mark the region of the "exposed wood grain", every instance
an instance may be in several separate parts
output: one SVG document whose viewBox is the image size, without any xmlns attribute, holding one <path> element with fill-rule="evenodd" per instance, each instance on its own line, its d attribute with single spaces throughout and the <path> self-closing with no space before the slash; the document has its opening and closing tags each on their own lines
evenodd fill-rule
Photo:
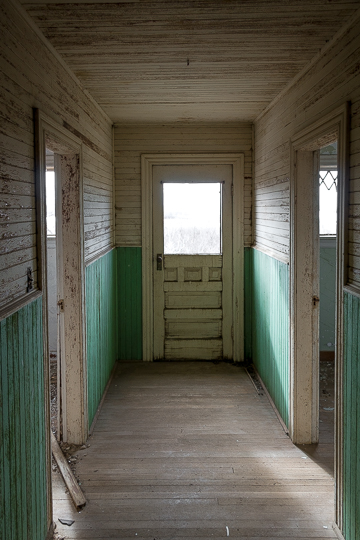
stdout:
<svg viewBox="0 0 360 540">
<path fill-rule="evenodd" d="M 327 51 L 284 95 L 281 102 L 276 103 L 256 124 L 256 130 L 254 202 L 254 232 L 257 246 L 269 246 L 269 241 L 274 252 L 288 253 L 289 243 L 284 236 L 274 234 L 272 242 L 270 237 L 277 227 L 278 216 L 288 221 L 281 209 L 286 209 L 287 193 L 277 179 L 290 177 L 290 165 L 288 140 L 305 121 L 304 113 L 310 119 L 318 118 L 332 107 L 347 100 L 352 102 L 351 111 L 354 119 L 359 106 L 360 100 L 358 71 L 356 67 L 359 54 L 360 44 L 358 28 L 360 22 L 355 22 L 346 34 Z M 358 162 L 358 146 L 352 142 L 350 158 L 350 199 L 351 205 L 350 210 L 349 229 L 357 230 L 356 220 L 359 213 L 357 198 L 352 193 L 357 193 L 360 174 Z M 354 266 L 350 268 L 351 280 L 354 284 L 358 282 L 354 270 L 358 269 L 358 260 L 352 259 Z M 350 137 L 350 141 L 357 141 L 359 137 L 357 124 L 353 122 Z M 277 204 L 277 211 L 274 210 L 273 204 Z M 276 193 L 281 193 L 280 199 Z M 271 227 L 267 233 L 266 227 Z"/>
<path fill-rule="evenodd" d="M 313 57 L 318 51 L 349 18 L 359 6 L 355 0 L 331 2 L 303 0 L 300 5 L 296 0 L 272 2 L 271 8 L 262 0 L 246 3 L 230 0 L 226 2 L 176 1 L 166 2 L 166 10 L 162 0 L 143 4 L 140 10 L 138 2 L 101 3 L 89 2 L 85 11 L 83 2 L 24 1 L 24 5 L 39 27 L 90 92 L 114 120 L 127 123 L 138 122 L 177 122 L 189 119 L 195 121 L 248 121 L 254 119 L 280 91 Z"/>
<path fill-rule="evenodd" d="M 147 538 L 226 538 L 226 525 L 230 531 L 230 537 L 249 540 L 289 538 L 299 540 L 336 538 L 331 526 L 333 515 L 333 478 L 324 468 L 331 468 L 331 458 L 327 459 L 327 447 L 331 448 L 331 440 L 325 439 L 312 457 L 313 447 L 307 447 L 306 452 L 294 446 L 284 432 L 266 398 L 256 393 L 245 371 L 228 364 L 180 363 L 120 364 L 109 389 L 88 447 L 78 452 L 77 471 L 88 501 L 81 515 L 75 512 L 59 481 L 55 482 L 54 499 L 55 519 L 65 514 L 76 521 L 70 529 L 58 524 L 59 533 L 78 540 L 89 538 Z"/>
<path fill-rule="evenodd" d="M 244 237 L 248 246 L 251 242 L 251 193 L 252 177 L 251 160 L 252 136 L 251 125 L 242 123 L 222 124 L 198 124 L 162 125 L 157 123 L 125 126 L 121 125 L 115 126 L 115 153 L 114 157 L 116 192 L 116 244 L 141 246 L 141 225 L 140 158 L 141 154 L 159 152 L 164 153 L 245 152 L 245 187 L 244 198 L 241 202 L 244 206 Z"/>
<path fill-rule="evenodd" d="M 76 480 L 66 459 L 61 450 L 53 433 L 51 431 L 51 443 L 52 453 L 54 457 L 62 475 L 65 483 L 69 491 L 70 495 L 73 500 L 76 509 L 80 509 L 84 507 L 86 503 L 85 497 L 79 485 Z"/>
<path fill-rule="evenodd" d="M 112 244 L 111 233 L 104 239 L 104 235 L 109 229 L 113 231 L 112 212 L 112 142 L 110 122 L 83 90 L 78 82 L 73 78 L 31 27 L 19 14 L 16 5 L 6 0 L 1 3 L 0 12 L 2 41 L 0 45 L 1 65 L 0 92 L 0 142 L 1 146 L 0 173 L 1 208 L 0 212 L 1 228 L 1 252 L 9 258 L 2 280 L 1 304 L 20 299 L 26 295 L 26 267 L 31 266 L 35 272 L 37 266 L 35 245 L 36 241 L 34 226 L 36 218 L 35 197 L 33 106 L 39 107 L 62 126 L 66 125 L 70 131 L 77 133 L 83 141 L 84 205 L 85 214 L 91 218 L 96 210 L 109 217 L 109 221 L 95 228 L 95 232 L 85 240 L 86 254 L 88 258 Z M 89 186 L 91 197 L 87 196 Z M 28 256 L 33 248 L 32 258 Z M 22 283 L 18 278 L 22 274 Z"/>
</svg>

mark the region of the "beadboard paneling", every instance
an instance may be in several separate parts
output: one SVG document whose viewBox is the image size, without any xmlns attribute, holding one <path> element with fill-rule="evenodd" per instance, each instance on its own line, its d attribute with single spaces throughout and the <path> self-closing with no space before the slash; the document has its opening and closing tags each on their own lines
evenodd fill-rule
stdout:
<svg viewBox="0 0 360 540">
<path fill-rule="evenodd" d="M 289 414 L 289 328 L 289 266 L 255 249 L 250 249 L 251 291 L 251 303 L 252 359 L 284 422 L 288 426 Z"/>
<path fill-rule="evenodd" d="M 87 350 L 87 374 L 88 396 L 88 410 L 89 428 L 92 423 L 113 367 L 117 357 L 117 307 L 116 303 L 117 277 L 116 273 L 117 257 L 116 250 L 115 248 L 86 267 L 86 328 Z"/>
<path fill-rule="evenodd" d="M 120 360 L 142 360 L 142 256 L 140 248 L 132 247 L 121 247 L 117 249 L 117 279 L 118 295 L 117 299 L 118 319 L 118 356 Z"/>
<path fill-rule="evenodd" d="M 0 535 L 3 540 L 12 540 L 45 539 L 49 524 L 47 512 L 45 418 L 44 412 L 45 408 L 42 330 L 42 298 L 39 298 L 14 314 L 0 322 L 0 420 L 1 434 L 0 457 L 0 485 L 1 489 L 0 508 Z"/>
<path fill-rule="evenodd" d="M 350 540 L 360 538 L 360 465 L 359 461 L 360 447 L 359 427 L 360 423 L 360 371 L 359 367 L 360 351 L 360 335 L 359 331 L 360 321 L 360 299 L 346 292 L 344 296 L 344 373 L 343 378 L 344 382 L 343 405 L 343 465 L 343 530 L 344 538 Z"/>
<path fill-rule="evenodd" d="M 16 2 L 5 0 L 0 4 L 0 74 L 0 145 L 1 149 L 0 172 L 0 306 L 10 303 L 26 295 L 26 267 L 32 267 L 35 287 L 37 286 L 36 233 L 33 107 L 37 107 L 58 123 L 80 138 L 82 142 L 83 156 L 85 235 L 85 254 L 87 261 L 112 245 L 113 216 L 112 207 L 112 141 L 111 122 L 90 97 L 82 89 L 79 83 L 27 22 L 28 16 Z"/>
<path fill-rule="evenodd" d="M 347 31 L 334 41 L 302 75 L 255 123 L 255 168 L 254 191 L 254 239 L 257 246 L 265 250 L 269 249 L 283 259 L 289 258 L 289 213 L 290 139 L 294 134 L 346 101 L 351 101 L 350 165 L 349 246 L 349 284 L 360 286 L 360 161 L 360 74 L 359 70 L 360 44 L 360 22 L 357 16 Z"/>
<path fill-rule="evenodd" d="M 252 150 L 252 128 L 250 124 L 232 124 L 217 124 L 149 125 L 115 126 L 115 154 L 114 158 L 116 191 L 116 246 L 141 246 L 141 153 L 238 153 L 243 152 L 245 156 L 245 183 L 244 200 L 238 203 L 244 205 L 244 235 L 245 245 L 250 245 L 252 240 L 251 231 Z"/>
</svg>

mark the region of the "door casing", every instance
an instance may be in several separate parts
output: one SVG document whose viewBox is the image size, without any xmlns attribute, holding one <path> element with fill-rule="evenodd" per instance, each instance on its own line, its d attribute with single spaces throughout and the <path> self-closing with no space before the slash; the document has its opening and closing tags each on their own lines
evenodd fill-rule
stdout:
<svg viewBox="0 0 360 540">
<path fill-rule="evenodd" d="M 244 154 L 142 154 L 141 159 L 142 208 L 142 299 L 143 321 L 143 361 L 153 361 L 154 341 L 153 262 L 153 252 L 152 248 L 153 236 L 153 167 L 159 165 L 219 165 L 224 164 L 232 166 L 233 176 L 233 187 L 232 202 L 233 224 L 232 228 L 233 266 L 232 278 L 234 291 L 232 304 L 233 316 L 233 360 L 238 363 L 244 359 L 244 315 L 243 311 L 244 301 L 244 280 L 243 269 L 244 247 L 243 233 L 244 197 Z"/>
<path fill-rule="evenodd" d="M 315 356 L 312 330 L 314 324 L 308 324 L 304 331 L 303 318 L 313 319 L 312 297 L 314 293 L 314 285 L 318 277 L 314 278 L 313 271 L 316 267 L 314 243 L 314 206 L 312 201 L 309 206 L 309 199 L 317 198 L 318 184 L 314 182 L 314 177 L 317 172 L 317 160 L 313 157 L 319 149 L 335 139 L 338 141 L 338 192 L 336 318 L 335 410 L 335 447 L 336 523 L 342 530 L 342 490 L 343 394 L 343 293 L 347 277 L 347 233 L 348 185 L 349 104 L 347 103 L 297 133 L 291 140 L 290 224 L 291 245 L 290 256 L 290 401 L 289 432 L 293 442 L 299 444 L 314 443 L 318 441 L 318 420 L 319 416 L 318 393 L 319 377 L 318 360 Z M 311 274 L 308 280 L 307 273 Z M 301 211 L 305 209 L 306 215 Z"/>
<path fill-rule="evenodd" d="M 40 286 L 43 291 L 44 345 L 45 373 L 49 373 L 48 355 L 47 288 L 46 270 L 47 266 L 46 247 L 46 184 L 45 175 L 46 171 L 45 154 L 46 146 L 55 153 L 58 194 L 61 194 L 62 204 L 58 205 L 57 210 L 61 207 L 62 217 L 61 243 L 59 261 L 63 261 L 58 273 L 61 284 L 60 289 L 64 296 L 64 322 L 61 357 L 61 394 L 63 440 L 76 444 L 84 444 L 88 434 L 87 403 L 85 297 L 84 248 L 83 229 L 82 143 L 78 138 L 51 119 L 41 111 L 35 109 L 36 139 L 36 168 L 38 192 L 37 197 L 40 238 L 38 245 L 38 259 L 41 263 L 41 281 Z"/>
</svg>

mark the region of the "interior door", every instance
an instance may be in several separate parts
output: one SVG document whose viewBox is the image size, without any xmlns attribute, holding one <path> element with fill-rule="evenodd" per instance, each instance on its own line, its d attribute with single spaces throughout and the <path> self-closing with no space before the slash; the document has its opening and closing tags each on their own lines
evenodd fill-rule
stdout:
<svg viewBox="0 0 360 540">
<path fill-rule="evenodd" d="M 210 360 L 233 359 L 232 284 L 232 165 L 160 165 L 153 168 L 153 238 L 154 332 L 154 359 L 177 360 Z"/>
</svg>

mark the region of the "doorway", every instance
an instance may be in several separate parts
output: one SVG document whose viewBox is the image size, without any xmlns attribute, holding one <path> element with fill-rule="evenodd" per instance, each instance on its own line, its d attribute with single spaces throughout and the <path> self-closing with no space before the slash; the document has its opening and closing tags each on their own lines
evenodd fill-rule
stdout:
<svg viewBox="0 0 360 540">
<path fill-rule="evenodd" d="M 88 433 L 87 408 L 85 332 L 85 312 L 84 297 L 85 293 L 84 272 L 83 227 L 81 156 L 81 141 L 36 109 L 35 113 L 36 129 L 36 157 L 38 181 L 38 200 L 42 234 L 39 244 L 38 258 L 41 262 L 42 286 L 44 293 L 44 303 L 43 310 L 45 354 L 48 360 L 50 355 L 49 336 L 52 342 L 56 341 L 57 366 L 57 390 L 58 426 L 57 433 L 58 439 L 75 444 L 84 444 Z M 47 251 L 46 184 L 47 156 L 52 163 L 55 176 L 54 180 L 56 216 L 56 274 L 55 285 L 48 282 Z M 56 311 L 57 327 L 49 325 L 49 302 Z M 56 296 L 54 290 L 49 287 L 56 287 Z"/>
<path fill-rule="evenodd" d="M 232 225 L 232 208 L 231 201 L 232 169 L 230 165 L 215 166 L 199 165 L 180 165 L 176 166 L 155 166 L 153 173 L 153 232 L 154 288 L 154 359 L 175 360 L 214 360 L 233 359 L 232 337 L 233 333 L 232 312 L 232 245 L 231 241 Z"/>
<path fill-rule="evenodd" d="M 202 360 L 229 359 L 236 362 L 243 360 L 243 155 L 142 155 L 143 245 L 143 359 L 149 361 L 156 359 L 185 359 Z M 189 236 L 180 248 L 169 241 L 172 226 L 169 222 L 171 212 L 171 197 L 179 203 L 178 211 L 180 220 L 190 213 L 195 217 L 200 214 L 199 205 L 207 206 L 197 199 L 213 189 L 214 193 L 213 205 L 218 207 L 212 226 L 215 243 L 207 247 L 190 247 Z M 192 233 L 201 236 L 200 226 L 192 225 Z M 188 195 L 175 195 L 176 189 L 188 190 Z M 194 322 L 200 330 L 198 336 L 194 335 Z M 180 197 L 187 198 L 188 203 L 182 206 Z"/>
<path fill-rule="evenodd" d="M 346 104 L 300 132 L 291 141 L 292 172 L 290 198 L 291 236 L 290 282 L 291 291 L 290 326 L 291 345 L 290 370 L 290 434 L 293 441 L 298 444 L 310 444 L 319 442 L 319 259 L 319 178 L 321 149 L 337 141 L 337 177 L 338 195 L 337 202 L 336 297 L 335 356 L 335 449 L 336 523 L 341 525 L 342 477 L 342 439 L 343 435 L 342 416 L 342 358 L 343 344 L 342 340 L 343 308 L 342 304 L 344 280 L 346 273 L 346 237 L 345 233 L 346 215 L 346 184 L 348 132 L 348 105 Z"/>
</svg>

